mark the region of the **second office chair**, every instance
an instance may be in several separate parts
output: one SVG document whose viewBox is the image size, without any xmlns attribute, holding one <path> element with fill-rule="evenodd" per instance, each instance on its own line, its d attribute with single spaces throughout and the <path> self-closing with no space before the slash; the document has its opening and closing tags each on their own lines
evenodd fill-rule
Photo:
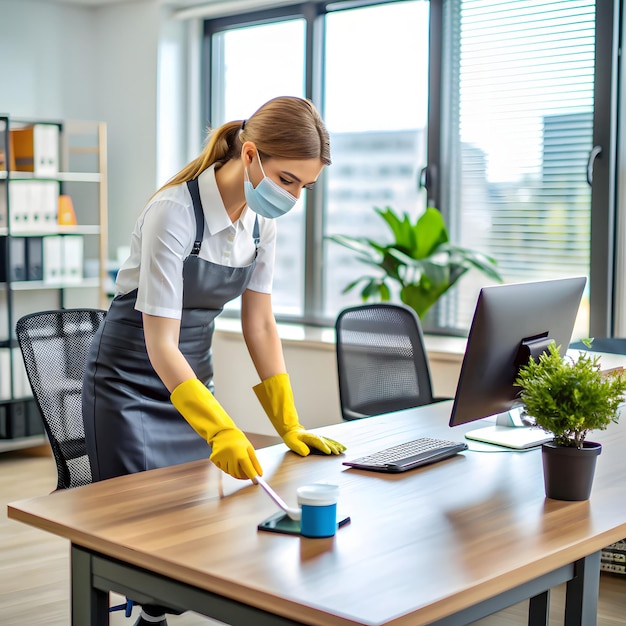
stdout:
<svg viewBox="0 0 626 626">
<path fill-rule="evenodd" d="M 407 306 L 397 304 L 375 303 L 347 308 L 340 312 L 335 323 L 339 391 L 342 416 L 346 421 L 432 403 L 444 399 L 434 397 L 427 354 L 425 350 L 420 322 L 415 312 Z"/>
<path fill-rule="evenodd" d="M 42 417 L 56 463 L 58 476 L 57 489 L 64 489 L 92 483 L 92 477 L 87 456 L 82 418 L 81 392 L 88 351 L 93 337 L 105 316 L 106 311 L 98 309 L 59 309 L 28 314 L 18 320 L 16 326 L 16 333 L 31 388 Z"/>
</svg>

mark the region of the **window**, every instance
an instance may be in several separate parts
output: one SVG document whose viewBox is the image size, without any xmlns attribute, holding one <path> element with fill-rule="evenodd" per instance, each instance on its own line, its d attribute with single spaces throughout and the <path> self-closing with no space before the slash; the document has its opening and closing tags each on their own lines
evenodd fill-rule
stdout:
<svg viewBox="0 0 626 626">
<path fill-rule="evenodd" d="M 230 120 L 245 119 L 266 101 L 278 95 L 304 96 L 304 58 L 305 24 L 304 19 L 292 19 L 267 24 L 233 27 L 218 33 L 212 39 L 211 53 L 212 63 L 212 81 L 211 96 L 212 126 L 216 127 Z M 281 218 L 277 231 L 276 254 L 276 268 L 273 290 L 273 300 L 277 314 L 302 316 L 304 305 L 304 267 L 305 233 L 304 210 L 307 195 L 304 191 L 295 207 L 285 216 Z M 239 301 L 228 303 L 226 309 L 238 309 Z"/>
<path fill-rule="evenodd" d="M 273 299 L 277 316 L 287 320 L 332 324 L 339 309 L 359 301 L 358 293 L 341 294 L 344 287 L 367 269 L 344 249 L 324 238 L 331 233 L 380 237 L 386 227 L 372 209 L 388 206 L 416 217 L 425 207 L 426 192 L 418 185 L 422 168 L 428 165 L 428 199 L 443 212 L 453 242 L 494 255 L 506 283 L 581 274 L 591 278 L 576 332 L 577 336 L 611 334 L 615 213 L 615 81 L 617 52 L 614 5 L 588 0 L 399 0 L 303 2 L 205 22 L 208 76 L 207 118 L 212 126 L 249 115 L 268 98 L 282 94 L 307 96 L 319 107 L 330 131 L 333 165 L 325 170 L 321 181 L 280 224 Z M 425 322 L 427 331 L 466 334 L 479 290 L 486 278 L 470 272 L 443 298 Z M 590 166 L 587 161 L 594 146 L 600 146 L 602 158 Z M 593 187 L 587 183 L 587 171 L 593 172 Z"/>
<path fill-rule="evenodd" d="M 595 2 L 567 0 L 540 3 L 530 0 L 460 0 L 448 3 L 443 49 L 447 51 L 446 72 L 457 79 L 443 82 L 449 85 L 442 125 L 447 129 L 447 141 L 442 145 L 441 196 L 453 237 L 462 245 L 482 248 L 496 258 L 506 283 L 590 274 L 590 227 L 591 189 L 586 180 L 587 159 L 593 144 L 595 22 Z M 439 309 L 438 325 L 461 328 L 469 326 L 478 290 L 485 283 L 481 276 L 465 276 L 462 289 L 454 289 Z M 588 335 L 588 296 L 579 316 L 578 336 Z"/>
<path fill-rule="evenodd" d="M 324 115 L 331 137 L 333 164 L 326 173 L 327 187 L 324 220 L 324 233 L 379 238 L 381 233 L 387 227 L 373 209 L 390 206 L 396 211 L 407 211 L 414 219 L 424 210 L 426 195 L 418 186 L 419 173 L 426 164 L 426 134 L 428 107 L 428 79 L 429 3 L 421 1 L 397 3 L 329 13 L 326 17 Z M 342 295 L 344 288 L 367 269 L 350 252 L 334 243 L 327 241 L 323 252 L 324 315 L 328 318 L 335 318 L 340 309 L 360 302 L 358 289 Z"/>
</svg>

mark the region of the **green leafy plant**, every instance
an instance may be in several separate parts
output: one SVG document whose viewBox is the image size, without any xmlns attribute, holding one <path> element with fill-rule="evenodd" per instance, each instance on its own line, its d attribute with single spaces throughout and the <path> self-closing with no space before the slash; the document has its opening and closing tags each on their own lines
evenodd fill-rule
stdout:
<svg viewBox="0 0 626 626">
<path fill-rule="evenodd" d="M 603 373 L 600 368 L 598 356 L 581 351 L 578 358 L 562 357 L 556 344 L 552 343 L 537 361 L 530 359 L 528 363 L 520 368 L 515 385 L 521 388 L 520 397 L 528 414 L 534 418 L 537 425 L 545 431 L 554 435 L 554 442 L 558 445 L 581 448 L 588 433 L 593 430 L 605 430 L 611 422 L 617 423 L 619 416 L 619 406 L 626 391 L 626 379 L 621 369 Z"/>
<path fill-rule="evenodd" d="M 389 301 L 392 295 L 390 283 L 395 283 L 399 288 L 399 296 L 402 302 L 414 309 L 419 317 L 423 318 L 432 305 L 470 269 L 475 268 L 497 282 L 503 282 L 496 268 L 496 261 L 483 253 L 452 245 L 442 215 L 436 208 L 429 207 L 414 223 L 408 213 L 398 215 L 389 207 L 384 209 L 374 208 L 390 229 L 394 240 L 390 245 L 367 238 L 358 238 L 345 235 L 332 235 L 329 239 L 355 252 L 359 261 L 378 270 L 373 274 L 367 274 L 358 278 L 346 286 L 342 293 L 348 292 L 361 285 L 361 297 L 363 301 L 374 299 Z"/>
</svg>

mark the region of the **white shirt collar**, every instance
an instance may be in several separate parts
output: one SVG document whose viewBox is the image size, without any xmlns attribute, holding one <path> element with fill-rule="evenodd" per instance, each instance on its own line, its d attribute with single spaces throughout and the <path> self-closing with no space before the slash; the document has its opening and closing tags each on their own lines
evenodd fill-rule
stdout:
<svg viewBox="0 0 626 626">
<path fill-rule="evenodd" d="M 215 175 L 215 165 L 211 165 L 198 176 L 199 192 L 205 218 L 210 235 L 213 235 L 228 228 L 233 227 L 233 223 L 230 218 L 227 212 L 217 185 Z M 256 214 L 246 206 L 241 215 L 239 221 L 245 230 L 252 233 L 253 231 Z"/>
</svg>

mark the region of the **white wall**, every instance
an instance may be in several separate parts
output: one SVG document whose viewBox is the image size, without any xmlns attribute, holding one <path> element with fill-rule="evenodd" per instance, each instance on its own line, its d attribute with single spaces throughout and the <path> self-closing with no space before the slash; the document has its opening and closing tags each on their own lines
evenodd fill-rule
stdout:
<svg viewBox="0 0 626 626">
<path fill-rule="evenodd" d="M 94 119 L 97 101 L 96 84 L 96 48 L 94 44 L 96 29 L 95 13 L 91 11 L 73 9 L 65 5 L 54 6 L 33 0 L 4 0 L 0 6 L 0 111 L 19 117 L 34 116 L 53 119 L 68 117 Z"/>
<path fill-rule="evenodd" d="M 108 166 L 109 194 L 109 243 L 110 257 L 114 258 L 117 247 L 129 244 L 130 236 L 135 220 L 149 196 L 155 191 L 157 164 L 157 88 L 158 42 L 160 13 L 156 2 L 151 0 L 119 4 L 95 10 L 97 27 L 94 45 L 96 49 L 96 89 L 98 102 L 95 112 L 98 118 L 107 122 L 109 150 Z"/>
<path fill-rule="evenodd" d="M 114 258 L 117 247 L 128 243 L 134 220 L 157 184 L 157 86 L 159 43 L 162 15 L 157 0 L 141 0 L 99 8 L 87 8 L 63 4 L 51 4 L 38 0 L 2 0 L 0 8 L 0 111 L 15 117 L 36 117 L 44 119 L 85 119 L 106 121 L 108 130 L 109 206 L 109 255 Z"/>
</svg>

